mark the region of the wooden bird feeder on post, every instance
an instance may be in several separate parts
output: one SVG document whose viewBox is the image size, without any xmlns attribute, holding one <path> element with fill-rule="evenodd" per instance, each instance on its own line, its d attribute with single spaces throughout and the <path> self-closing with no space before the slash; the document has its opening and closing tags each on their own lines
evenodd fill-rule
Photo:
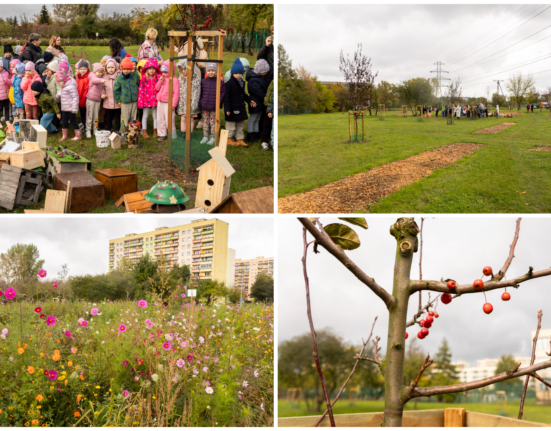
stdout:
<svg viewBox="0 0 551 431">
<path fill-rule="evenodd" d="M 385 119 L 385 104 L 379 104 L 378 107 L 379 113 L 380 111 L 379 119 L 380 121 L 384 121 Z"/>
<path fill-rule="evenodd" d="M 186 119 L 185 169 L 185 174 L 189 174 L 190 170 L 191 144 L 191 126 L 192 116 L 190 115 L 191 109 L 191 98 L 192 76 L 195 62 L 205 62 L 205 60 L 200 60 L 195 58 L 195 45 L 193 42 L 193 37 L 212 37 L 212 52 L 214 52 L 214 44 L 215 38 L 218 38 L 218 55 L 216 60 L 212 59 L 206 60 L 208 62 L 217 63 L 216 112 L 215 131 L 215 146 L 219 146 L 220 116 L 220 107 L 221 84 L 223 56 L 223 37 L 227 33 L 223 30 L 207 30 L 203 31 L 169 31 L 168 33 L 170 44 L 170 55 L 169 78 L 174 78 L 175 72 L 174 61 L 182 59 L 186 59 L 188 63 L 187 72 Z M 174 37 L 187 37 L 187 56 L 181 57 L 174 57 Z M 172 114 L 169 110 L 168 121 L 168 153 L 170 160 L 172 157 Z M 168 107 L 171 111 L 173 104 L 172 100 L 174 79 L 169 79 L 169 92 Z"/>
</svg>

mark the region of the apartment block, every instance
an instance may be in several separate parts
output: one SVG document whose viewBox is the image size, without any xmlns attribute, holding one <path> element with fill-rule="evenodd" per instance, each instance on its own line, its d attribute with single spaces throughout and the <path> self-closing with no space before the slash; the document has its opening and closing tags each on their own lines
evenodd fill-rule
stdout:
<svg viewBox="0 0 551 431">
<path fill-rule="evenodd" d="M 190 265 L 192 280 L 211 279 L 226 282 L 228 274 L 228 234 L 229 226 L 226 222 L 216 219 L 198 219 L 188 224 L 171 227 L 162 227 L 149 232 L 138 234 L 128 234 L 123 237 L 109 240 L 109 270 L 113 270 L 119 265 L 124 257 L 135 263 L 143 256 L 149 254 L 155 261 L 159 261 L 164 267 L 178 265 Z"/>
<path fill-rule="evenodd" d="M 274 259 L 272 258 L 256 257 L 258 258 L 245 260 L 239 259 L 235 259 L 235 270 L 234 287 L 241 289 L 243 289 L 243 297 L 249 299 L 250 299 L 250 295 L 252 286 L 256 280 L 257 275 L 261 272 L 265 272 L 273 277 L 274 271 Z"/>
</svg>

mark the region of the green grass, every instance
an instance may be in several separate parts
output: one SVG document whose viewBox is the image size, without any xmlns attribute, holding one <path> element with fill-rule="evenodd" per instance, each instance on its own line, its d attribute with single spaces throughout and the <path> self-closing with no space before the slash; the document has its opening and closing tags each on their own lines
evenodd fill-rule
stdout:
<svg viewBox="0 0 551 431">
<path fill-rule="evenodd" d="M 279 127 L 279 197 L 306 191 L 379 166 L 419 154 L 431 149 L 456 142 L 485 144 L 472 155 L 463 158 L 451 166 L 435 171 L 432 175 L 406 187 L 368 207 L 363 211 L 387 213 L 531 213 L 551 211 L 551 152 L 526 152 L 531 148 L 541 145 L 550 145 L 547 130 L 551 120 L 546 110 L 508 119 L 487 118 L 474 121 L 463 118 L 452 126 L 443 119 L 426 119 L 421 124 L 413 117 L 404 118 L 387 113 L 386 121 L 379 121 L 377 117 L 367 117 L 365 123 L 366 138 L 370 142 L 348 144 L 348 115 L 343 113 L 283 116 L 278 119 Z M 495 135 L 475 135 L 471 133 L 502 122 L 515 122 L 518 124 Z"/>
<path fill-rule="evenodd" d="M 334 414 L 346 414 L 359 413 L 382 412 L 384 409 L 384 401 L 356 401 L 352 403 L 346 400 L 340 400 L 333 408 Z M 499 414 L 499 410 L 496 404 L 445 403 L 429 402 L 419 402 L 417 405 L 417 410 L 443 409 L 449 407 L 460 408 L 464 408 L 469 411 L 497 415 Z M 551 424 L 551 408 L 547 405 L 535 405 L 535 399 L 527 399 L 524 408 L 523 420 L 542 423 Z M 317 414 L 308 411 L 303 401 L 299 405 L 282 400 L 278 400 L 278 417 L 317 416 Z M 506 416 L 512 418 L 517 418 L 519 409 L 520 400 L 508 400 L 506 410 Z M 405 410 L 413 410 L 413 402 L 410 402 L 405 405 Z"/>
</svg>

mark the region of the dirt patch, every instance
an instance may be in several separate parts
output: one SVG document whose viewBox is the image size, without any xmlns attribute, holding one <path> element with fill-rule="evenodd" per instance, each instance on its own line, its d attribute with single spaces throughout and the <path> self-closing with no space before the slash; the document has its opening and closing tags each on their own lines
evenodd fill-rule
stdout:
<svg viewBox="0 0 551 431">
<path fill-rule="evenodd" d="M 473 132 L 473 134 L 496 134 L 504 130 L 517 124 L 517 123 L 510 122 L 506 122 L 490 127 L 486 128 Z"/>
<path fill-rule="evenodd" d="M 533 151 L 544 151 L 551 152 L 551 146 L 537 146 L 537 147 L 530 149 L 526 150 L 530 152 Z"/>
<path fill-rule="evenodd" d="M 374 168 L 366 172 L 360 173 L 306 192 L 278 199 L 278 213 L 350 213 L 365 210 L 368 205 L 376 203 L 378 199 L 383 198 L 399 190 L 403 187 L 428 176 L 436 169 L 451 165 L 463 157 L 471 154 L 477 149 L 484 145 L 471 143 L 453 143 L 421 154 Z"/>
</svg>

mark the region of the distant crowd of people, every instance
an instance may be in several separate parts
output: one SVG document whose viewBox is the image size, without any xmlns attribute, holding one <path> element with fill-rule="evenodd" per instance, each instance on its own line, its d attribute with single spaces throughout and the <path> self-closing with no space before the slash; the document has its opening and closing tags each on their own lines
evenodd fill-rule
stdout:
<svg viewBox="0 0 551 431">
<path fill-rule="evenodd" d="M 437 118 L 439 115 L 444 118 L 451 114 L 455 118 L 459 118 L 463 117 L 470 118 L 474 117 L 483 118 L 491 116 L 499 117 L 499 105 L 495 107 L 495 111 L 491 112 L 488 109 L 482 102 L 480 104 L 471 106 L 467 105 L 443 105 L 443 107 L 437 104 L 434 108 L 431 106 L 423 106 L 423 114 L 431 113 L 434 111 Z"/>
</svg>

